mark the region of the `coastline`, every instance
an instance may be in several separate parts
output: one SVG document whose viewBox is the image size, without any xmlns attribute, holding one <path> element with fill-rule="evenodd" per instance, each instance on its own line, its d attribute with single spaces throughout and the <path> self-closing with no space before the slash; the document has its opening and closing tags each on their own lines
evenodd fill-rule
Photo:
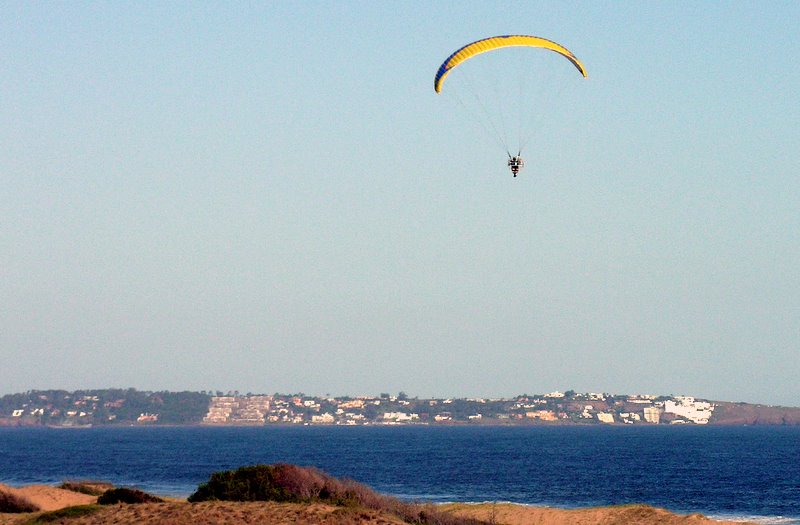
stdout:
<svg viewBox="0 0 800 525">
<path fill-rule="evenodd" d="M 185 499 L 167 498 L 162 503 L 95 505 L 97 497 L 52 486 L 39 484 L 16 487 L 0 484 L 0 493 L 12 494 L 25 499 L 38 507 L 40 511 L 25 513 L 0 513 L 0 525 L 21 525 L 45 513 L 78 506 L 88 510 L 85 514 L 59 518 L 58 522 L 66 524 L 99 525 L 112 522 L 121 525 L 170 523 L 176 525 L 211 525 L 257 523 L 268 525 L 299 523 L 326 525 L 402 525 L 404 521 L 390 513 L 357 507 L 339 507 L 325 503 L 240 502 L 221 501 L 190 503 Z M 613 524 L 648 525 L 739 525 L 756 523 L 744 521 L 724 521 L 697 514 L 682 515 L 643 504 L 566 509 L 511 503 L 442 503 L 434 506 L 458 518 L 469 518 L 500 525 L 609 525 Z"/>
<path fill-rule="evenodd" d="M 800 525 L 800 512 L 792 489 L 798 466 L 785 462 L 786 453 L 797 451 L 798 428 L 710 429 L 682 427 L 678 429 L 621 428 L 615 431 L 608 427 L 549 430 L 430 428 L 346 429 L 325 428 L 239 429 L 211 427 L 149 427 L 107 428 L 32 431 L 0 432 L 0 448 L 9 452 L 0 456 L 0 482 L 18 486 L 30 483 L 58 485 L 65 480 L 105 480 L 119 487 L 134 487 L 151 493 L 185 500 L 212 472 L 260 462 L 306 464 L 354 478 L 382 493 L 408 501 L 436 503 L 512 501 L 519 504 L 571 509 L 618 504 L 645 503 L 677 513 L 701 513 L 719 520 Z"/>
<path fill-rule="evenodd" d="M 683 425 L 800 425 L 800 408 L 702 399 L 687 395 L 621 394 L 580 393 L 572 390 L 498 398 L 412 398 L 401 392 L 396 397 L 389 394 L 335 397 L 299 394 L 240 394 L 236 392 L 156 392 L 131 389 L 106 388 L 68 392 L 53 390 L 37 390 L 0 396 L 0 426 L 27 426 L 46 425 L 83 427 L 92 424 L 98 426 L 129 424 L 146 426 L 157 424 L 177 425 L 196 424 L 250 426 L 283 424 L 296 425 L 466 425 L 607 425 L 660 426 Z"/>
</svg>

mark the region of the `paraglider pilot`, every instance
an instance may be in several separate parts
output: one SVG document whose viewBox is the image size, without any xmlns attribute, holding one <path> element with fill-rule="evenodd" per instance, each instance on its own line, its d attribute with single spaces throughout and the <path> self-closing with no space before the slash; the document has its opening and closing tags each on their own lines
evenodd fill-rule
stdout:
<svg viewBox="0 0 800 525">
<path fill-rule="evenodd" d="M 518 176 L 517 175 L 524 165 L 523 159 L 518 155 L 517 156 L 509 157 L 508 164 L 514 177 Z"/>
</svg>

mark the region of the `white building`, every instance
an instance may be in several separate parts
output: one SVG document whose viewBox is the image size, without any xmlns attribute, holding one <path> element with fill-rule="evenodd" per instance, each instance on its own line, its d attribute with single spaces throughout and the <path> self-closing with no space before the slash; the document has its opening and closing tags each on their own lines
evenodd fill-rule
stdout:
<svg viewBox="0 0 800 525">
<path fill-rule="evenodd" d="M 713 413 L 714 405 L 708 402 L 698 401 L 693 397 L 687 396 L 679 396 L 672 400 L 666 400 L 664 406 L 665 413 L 671 413 L 684 418 L 696 424 L 707 424 Z"/>
<path fill-rule="evenodd" d="M 322 424 L 330 424 L 334 422 L 336 418 L 332 414 L 328 413 L 324 413 L 319 415 L 311 415 L 311 423 Z"/>
<path fill-rule="evenodd" d="M 656 424 L 660 424 L 661 409 L 657 407 L 653 406 L 649 406 L 643 408 L 643 415 L 646 422 Z"/>
<path fill-rule="evenodd" d="M 627 424 L 631 424 L 640 422 L 641 418 L 639 414 L 634 412 L 626 412 L 618 414 L 622 421 Z"/>
<path fill-rule="evenodd" d="M 564 398 L 565 394 L 561 392 L 557 391 L 556 391 L 544 395 L 545 398 L 553 398 L 555 399 L 560 398 Z"/>
<path fill-rule="evenodd" d="M 228 421 L 228 419 L 232 412 L 232 409 L 229 407 L 218 407 L 211 405 L 207 414 L 203 419 L 203 422 L 208 423 L 224 423 Z"/>
<path fill-rule="evenodd" d="M 385 412 L 383 416 L 384 421 L 399 422 L 408 422 L 415 421 L 419 419 L 419 415 L 415 413 L 393 412 Z"/>
<path fill-rule="evenodd" d="M 614 417 L 612 413 L 607 413 L 601 412 L 596 414 L 597 418 L 599 422 L 608 424 L 613 423 L 614 423 Z"/>
</svg>

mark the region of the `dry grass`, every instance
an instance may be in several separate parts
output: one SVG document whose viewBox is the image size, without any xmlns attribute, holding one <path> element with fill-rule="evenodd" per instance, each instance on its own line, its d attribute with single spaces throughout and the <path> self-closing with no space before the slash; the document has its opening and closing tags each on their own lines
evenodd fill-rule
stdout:
<svg viewBox="0 0 800 525">
<path fill-rule="evenodd" d="M 135 505 L 125 505 L 103 506 L 89 514 L 61 517 L 53 523 L 68 525 L 103 525 L 107 524 L 126 525 L 271 525 L 303 524 L 312 525 L 406 525 L 399 518 L 372 510 L 338 507 L 332 505 L 265 502 L 217 502 L 198 503 L 178 502 L 150 503 Z M 30 521 L 30 517 L 22 520 L 3 522 L 9 525 L 33 525 L 44 521 Z"/>
<path fill-rule="evenodd" d="M 713 520 L 699 514 L 681 515 L 646 505 L 629 505 L 575 509 L 570 510 L 545 507 L 534 507 L 507 503 L 497 504 L 472 504 L 456 503 L 443 505 L 441 509 L 460 516 L 468 516 L 503 525 L 727 525 L 733 525 L 735 522 L 724 522 Z"/>
<path fill-rule="evenodd" d="M 109 490 L 115 488 L 111 483 L 102 481 L 88 480 L 67 480 L 57 487 L 59 488 L 93 496 L 99 496 Z"/>
<path fill-rule="evenodd" d="M 283 525 L 294 524 L 317 525 L 405 525 L 411 523 L 394 514 L 361 507 L 341 507 L 322 503 L 224 502 L 220 501 L 196 503 L 170 501 L 163 503 L 149 503 L 134 505 L 95 506 L 91 513 L 75 512 L 60 514 L 55 521 L 30 521 L 38 515 L 0 515 L 0 525 L 32 525 L 36 523 L 58 523 L 64 525 L 243 525 Z M 725 525 L 698 515 L 682 516 L 643 505 L 569 510 L 506 504 L 490 505 L 453 504 L 446 506 L 450 512 L 482 518 L 488 523 L 492 514 L 499 525 Z M 50 512 L 38 516 L 56 516 Z"/>
<path fill-rule="evenodd" d="M 0 487 L 0 512 L 5 513 L 25 513 L 37 511 L 41 509 L 27 498 L 18 494 L 16 494 L 8 490 L 4 490 Z"/>
</svg>

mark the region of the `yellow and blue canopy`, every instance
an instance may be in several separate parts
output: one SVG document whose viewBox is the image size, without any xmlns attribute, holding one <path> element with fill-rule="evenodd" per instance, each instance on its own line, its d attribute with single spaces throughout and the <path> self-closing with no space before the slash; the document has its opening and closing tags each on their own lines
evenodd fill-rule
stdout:
<svg viewBox="0 0 800 525">
<path fill-rule="evenodd" d="M 443 81 L 453 68 L 476 55 L 497 49 L 508 47 L 534 47 L 547 49 L 555 52 L 567 58 L 578 70 L 585 79 L 587 74 L 581 62 L 567 49 L 557 43 L 540 37 L 521 35 L 507 35 L 491 37 L 479 40 L 462 47 L 449 56 L 440 67 L 435 77 L 434 89 L 437 93 L 441 92 Z"/>
</svg>

